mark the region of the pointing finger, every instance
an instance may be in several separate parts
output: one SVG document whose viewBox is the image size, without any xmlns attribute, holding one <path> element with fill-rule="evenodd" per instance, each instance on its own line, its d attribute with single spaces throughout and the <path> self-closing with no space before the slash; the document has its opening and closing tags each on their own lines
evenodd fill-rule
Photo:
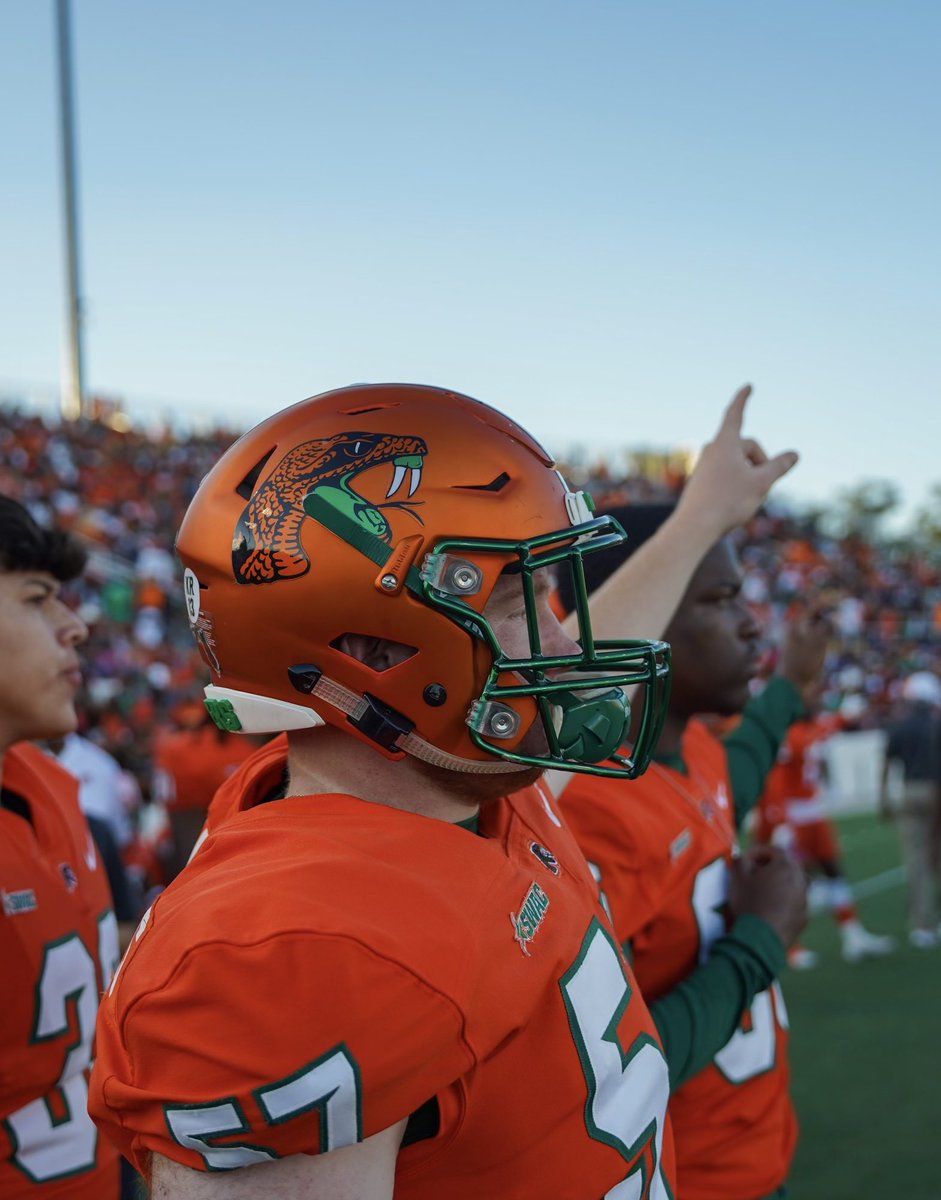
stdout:
<svg viewBox="0 0 941 1200">
<path fill-rule="evenodd" d="M 743 421 L 745 406 L 752 389 L 751 384 L 746 384 L 739 389 L 729 404 L 724 414 L 717 437 L 728 436 L 739 437 Z"/>
</svg>

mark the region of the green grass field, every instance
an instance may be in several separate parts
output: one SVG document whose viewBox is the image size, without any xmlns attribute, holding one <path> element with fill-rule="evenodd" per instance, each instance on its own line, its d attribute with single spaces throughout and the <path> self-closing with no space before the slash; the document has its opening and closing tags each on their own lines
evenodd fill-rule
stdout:
<svg viewBox="0 0 941 1200">
<path fill-rule="evenodd" d="M 802 942 L 820 954 L 819 966 L 806 972 L 789 971 L 783 981 L 790 1019 L 794 1097 L 801 1124 L 801 1138 L 791 1177 L 792 1200 L 941 1200 L 941 949 L 917 952 L 908 945 L 905 918 L 905 887 L 898 871 L 899 856 L 894 828 L 869 815 L 844 818 L 839 823 L 844 861 L 851 882 L 862 885 L 858 903 L 863 923 L 874 932 L 894 934 L 899 948 L 889 957 L 849 966 L 841 960 L 835 924 L 827 914 L 815 915 Z"/>
</svg>

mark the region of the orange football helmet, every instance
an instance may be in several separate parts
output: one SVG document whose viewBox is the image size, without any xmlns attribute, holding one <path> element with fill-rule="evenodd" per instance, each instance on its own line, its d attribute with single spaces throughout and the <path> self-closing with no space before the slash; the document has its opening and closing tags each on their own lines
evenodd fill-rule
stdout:
<svg viewBox="0 0 941 1200">
<path fill-rule="evenodd" d="M 611 518 L 594 518 L 588 497 L 570 491 L 545 450 L 512 420 L 474 399 L 442 389 L 410 385 L 359 385 L 309 398 L 265 420 L 234 444 L 204 479 L 186 514 L 177 542 L 189 620 L 212 677 L 206 704 L 219 725 L 248 732 L 296 729 L 329 722 L 394 756 L 408 753 L 450 769 L 480 772 L 515 770 L 532 764 L 616 775 L 638 773 L 653 748 L 667 704 L 668 650 L 662 642 L 593 642 L 581 559 L 624 536 Z M 572 570 L 576 583 L 581 647 L 577 654 L 543 656 L 535 606 L 536 578 L 544 571 Z M 506 656 L 483 612 L 493 587 L 505 570 L 520 573 L 533 655 L 523 659 Z M 398 642 L 401 661 L 377 670 L 347 652 L 349 634 Z M 644 685 L 632 752 L 624 748 L 630 713 L 622 688 Z M 520 744 L 540 721 L 546 752 L 529 752 Z"/>
</svg>

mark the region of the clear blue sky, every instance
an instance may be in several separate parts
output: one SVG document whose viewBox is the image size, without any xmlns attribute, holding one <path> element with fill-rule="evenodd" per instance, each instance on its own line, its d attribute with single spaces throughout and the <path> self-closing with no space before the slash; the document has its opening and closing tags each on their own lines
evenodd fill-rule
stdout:
<svg viewBox="0 0 941 1200">
<path fill-rule="evenodd" d="M 867 475 L 896 479 L 913 505 L 941 475 L 941 82 L 941 5 L 931 0 L 647 0 L 447 0 L 307 0 L 73 0 L 88 384 L 142 405 L 220 413 L 247 424 L 307 394 L 355 381 L 393 379 L 447 384 L 504 408 L 552 446 L 701 443 L 739 382 L 756 384 L 748 428 L 774 450 L 795 446 L 804 458 L 787 485 L 792 495 L 823 498 Z M 63 338 L 63 268 L 51 0 L 2 0 L 0 17 L 0 382 L 56 386 Z"/>
</svg>

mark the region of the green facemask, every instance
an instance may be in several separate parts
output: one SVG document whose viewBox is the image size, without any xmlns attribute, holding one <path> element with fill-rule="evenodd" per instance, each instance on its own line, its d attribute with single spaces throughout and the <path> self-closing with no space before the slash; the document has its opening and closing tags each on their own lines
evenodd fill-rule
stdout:
<svg viewBox="0 0 941 1200">
<path fill-rule="evenodd" d="M 520 541 L 493 539 L 448 539 L 437 542 L 421 568 L 409 567 L 404 586 L 427 605 L 443 613 L 487 645 L 494 663 L 479 698 L 472 704 L 468 724 L 473 743 L 495 756 L 524 765 L 617 777 L 636 777 L 645 769 L 655 748 L 666 713 L 669 691 L 669 647 L 663 642 L 644 640 L 595 640 L 592 634 L 583 559 L 588 554 L 620 544 L 626 537 L 613 517 L 597 517 L 568 528 Z M 521 580 L 531 652 L 527 659 L 511 659 L 506 655 L 486 618 L 461 597 L 475 594 L 483 573 L 478 565 L 490 555 L 498 555 Z M 541 653 L 535 576 L 539 570 L 571 569 L 578 621 L 578 651 L 554 656 Z M 347 496 L 314 492 L 303 503 L 307 513 L 381 567 L 388 557 L 388 545 L 363 523 L 361 512 L 348 511 Z M 522 718 L 516 702 L 528 696 L 537 707 L 536 738 L 523 738 L 522 744 L 540 740 L 545 745 L 535 750 L 511 749 L 506 742 L 516 741 Z M 624 689 L 636 689 L 630 704 Z"/>
</svg>

